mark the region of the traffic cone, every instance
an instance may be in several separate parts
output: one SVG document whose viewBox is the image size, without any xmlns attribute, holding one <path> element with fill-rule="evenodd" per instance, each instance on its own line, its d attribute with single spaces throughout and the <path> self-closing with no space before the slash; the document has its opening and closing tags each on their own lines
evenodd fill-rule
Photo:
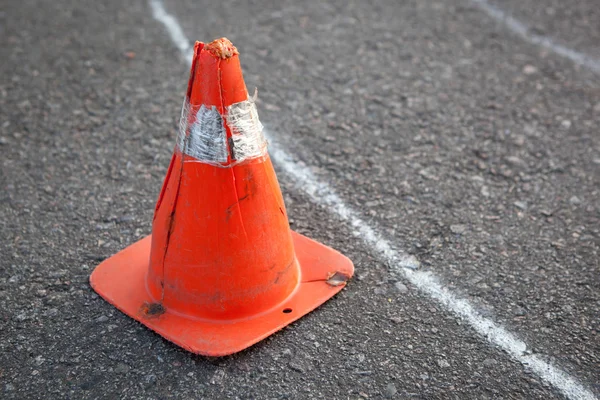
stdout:
<svg viewBox="0 0 600 400">
<path fill-rule="evenodd" d="M 207 45 L 196 41 L 190 79 L 176 146 L 156 206 L 151 235 L 130 246 L 100 264 L 90 276 L 91 285 L 101 296 L 120 310 L 176 344 L 192 352 L 210 356 L 222 356 L 237 352 L 263 339 L 316 308 L 341 290 L 354 271 L 352 262 L 340 253 L 290 230 L 282 195 L 266 147 L 253 99 L 249 98 L 243 79 L 237 49 L 223 37 Z"/>
</svg>

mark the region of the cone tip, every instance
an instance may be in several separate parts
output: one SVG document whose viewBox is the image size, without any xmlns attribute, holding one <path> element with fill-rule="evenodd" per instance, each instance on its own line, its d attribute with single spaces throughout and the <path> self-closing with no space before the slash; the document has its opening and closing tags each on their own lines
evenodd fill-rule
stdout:
<svg viewBox="0 0 600 400">
<path fill-rule="evenodd" d="M 223 59 L 227 59 L 239 54 L 237 48 L 233 45 L 229 39 L 223 37 L 213 41 L 205 46 L 204 50 L 208 51 L 216 57 Z"/>
</svg>

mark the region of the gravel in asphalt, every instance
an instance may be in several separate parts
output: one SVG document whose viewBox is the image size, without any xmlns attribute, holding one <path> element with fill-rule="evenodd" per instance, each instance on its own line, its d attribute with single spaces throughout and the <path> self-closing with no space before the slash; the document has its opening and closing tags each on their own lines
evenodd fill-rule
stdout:
<svg viewBox="0 0 600 400">
<path fill-rule="evenodd" d="M 8 4 L 0 15 L 1 34 L 0 139 L 0 255 L 0 392 L 3 398 L 393 398 L 454 399 L 517 398 L 563 398 L 559 392 L 474 332 L 472 328 L 398 278 L 325 207 L 316 206 L 276 164 L 292 228 L 341 251 L 356 263 L 356 278 L 340 294 L 313 313 L 257 345 L 235 356 L 213 359 L 188 354 L 117 311 L 92 292 L 87 280 L 92 269 L 102 260 L 149 233 L 155 202 L 171 153 L 189 69 L 146 3 L 25 0 Z M 532 347 L 527 351 L 543 354 L 600 396 L 599 288 L 600 77 L 548 51 L 520 40 L 468 1 L 353 2 L 305 3 L 286 1 L 275 4 L 224 2 L 217 5 L 171 0 L 165 5 L 180 21 L 188 38 L 206 41 L 225 35 L 240 49 L 247 85 L 259 88 L 259 113 L 270 134 L 381 232 L 384 237 L 421 260 L 421 268 L 441 277 L 443 284 L 470 301 L 478 310 L 519 335 Z M 575 17 L 562 3 L 539 19 L 534 1 L 507 9 L 581 51 L 595 52 L 593 38 L 599 34 L 594 11 Z M 585 0 L 575 10 L 595 10 L 592 0 Z"/>
</svg>

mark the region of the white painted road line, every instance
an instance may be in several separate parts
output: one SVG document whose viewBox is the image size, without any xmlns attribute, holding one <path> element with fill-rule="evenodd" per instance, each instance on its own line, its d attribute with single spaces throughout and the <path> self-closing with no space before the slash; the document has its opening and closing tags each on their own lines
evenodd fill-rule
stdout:
<svg viewBox="0 0 600 400">
<path fill-rule="evenodd" d="M 502 349 L 545 381 L 563 393 L 567 398 L 575 400 L 597 400 L 593 393 L 564 371 L 544 360 L 545 356 L 527 354 L 527 345 L 515 335 L 489 318 L 484 317 L 466 300 L 458 297 L 439 283 L 439 279 L 433 274 L 417 270 L 418 260 L 395 248 L 373 228 L 363 221 L 357 212 L 347 206 L 343 201 L 327 183 L 319 180 L 306 166 L 292 158 L 270 135 L 269 137 L 271 144 L 269 152 L 272 158 L 289 176 L 294 178 L 296 186 L 306 192 L 315 203 L 325 207 L 353 227 L 355 236 L 376 252 L 380 260 L 386 263 L 394 274 L 405 279 L 427 295 L 440 303 L 448 310 L 466 322 L 492 344 Z M 165 26 L 176 45 L 186 58 L 189 52 L 190 45 L 176 19 L 165 10 L 164 5 L 161 0 L 149 0 L 154 17 Z M 191 63 L 191 55 L 186 62 Z"/>
<path fill-rule="evenodd" d="M 183 58 L 190 65 L 193 57 L 193 48 L 192 46 L 175 17 L 165 11 L 164 6 L 161 0 L 151 0 L 149 1 L 152 11 L 153 17 L 160 22 L 166 27 L 172 41 L 179 50 Z"/>
<path fill-rule="evenodd" d="M 354 234 L 368 246 L 374 249 L 381 260 L 388 264 L 393 273 L 405 279 L 432 298 L 440 302 L 445 308 L 461 318 L 492 344 L 498 346 L 541 378 L 559 390 L 569 399 L 590 400 L 597 399 L 594 395 L 575 379 L 559 368 L 545 361 L 543 355 L 526 355 L 527 345 L 514 334 L 490 319 L 482 316 L 467 300 L 459 298 L 438 282 L 438 278 L 430 273 L 412 269 L 419 263 L 415 258 L 397 250 L 373 228 L 363 221 L 357 213 L 345 205 L 343 201 L 327 183 L 321 182 L 304 166 L 298 165 L 278 144 L 271 142 L 270 153 L 275 162 L 289 175 L 295 178 L 297 186 L 306 192 L 314 202 L 326 207 L 348 223 L 355 229 Z"/>
<path fill-rule="evenodd" d="M 486 0 L 470 0 L 488 14 L 492 18 L 507 26 L 511 31 L 520 36 L 528 42 L 546 48 L 563 57 L 567 58 L 576 63 L 584 66 L 596 73 L 600 73 L 600 59 L 598 59 L 575 50 L 556 43 L 551 38 L 531 33 L 528 26 L 511 16 L 506 12 L 491 4 Z"/>
</svg>

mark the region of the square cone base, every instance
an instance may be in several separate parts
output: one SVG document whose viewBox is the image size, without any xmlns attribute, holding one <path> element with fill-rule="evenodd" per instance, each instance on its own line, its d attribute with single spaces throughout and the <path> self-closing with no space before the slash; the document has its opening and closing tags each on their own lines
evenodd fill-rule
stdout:
<svg viewBox="0 0 600 400">
<path fill-rule="evenodd" d="M 341 290 L 354 271 L 352 262 L 346 257 L 334 250 L 297 233 L 292 232 L 296 255 L 301 271 L 301 282 L 293 293 L 283 302 L 260 314 L 232 321 L 222 320 L 205 320 L 173 313 L 167 309 L 153 315 L 146 306 L 154 301 L 147 292 L 146 281 L 151 245 L 151 236 L 144 238 L 101 263 L 93 272 L 90 278 L 92 288 L 107 301 L 126 314 L 150 328 L 168 340 L 194 353 L 210 356 L 224 356 L 240 351 L 256 343 L 315 309 Z"/>
</svg>

